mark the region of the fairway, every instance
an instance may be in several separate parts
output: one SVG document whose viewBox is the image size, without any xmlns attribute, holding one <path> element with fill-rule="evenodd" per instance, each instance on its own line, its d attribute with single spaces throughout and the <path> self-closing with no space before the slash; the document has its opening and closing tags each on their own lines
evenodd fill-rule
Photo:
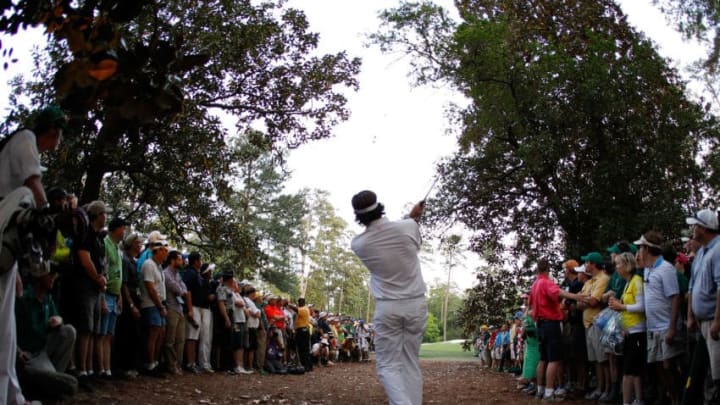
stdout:
<svg viewBox="0 0 720 405">
<path fill-rule="evenodd" d="M 433 343 L 426 343 L 421 345 L 420 354 L 420 359 L 431 360 L 472 360 L 474 357 L 471 352 L 462 350 L 462 345 L 463 340 L 452 340 L 452 341 Z"/>
</svg>

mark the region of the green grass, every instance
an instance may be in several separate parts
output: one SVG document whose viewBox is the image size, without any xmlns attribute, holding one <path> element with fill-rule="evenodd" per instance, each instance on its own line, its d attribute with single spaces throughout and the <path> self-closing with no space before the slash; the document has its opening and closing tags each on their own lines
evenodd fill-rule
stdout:
<svg viewBox="0 0 720 405">
<path fill-rule="evenodd" d="M 462 349 L 461 343 L 458 341 L 447 341 L 449 342 L 427 343 L 421 345 L 420 354 L 420 359 L 437 360 L 473 360 L 472 352 L 464 351 Z"/>
</svg>

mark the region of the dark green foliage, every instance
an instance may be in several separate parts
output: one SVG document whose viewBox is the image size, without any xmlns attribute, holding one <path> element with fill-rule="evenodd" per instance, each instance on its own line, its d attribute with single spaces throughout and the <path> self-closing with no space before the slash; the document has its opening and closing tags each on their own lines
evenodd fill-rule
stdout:
<svg viewBox="0 0 720 405">
<path fill-rule="evenodd" d="M 347 118 L 345 91 L 356 89 L 360 61 L 343 53 L 322 55 L 316 51 L 318 35 L 308 31 L 308 22 L 301 11 L 287 8 L 282 1 L 257 3 L 249 1 L 129 1 L 58 2 L 58 10 L 46 9 L 52 2 L 17 2 L 7 19 L 0 19 L 0 30 L 11 32 L 22 24 L 43 24 L 55 35 L 46 51 L 36 57 L 35 81 L 16 80 L 11 102 L 13 109 L 5 129 L 15 128 L 31 108 L 58 101 L 71 112 L 71 127 L 59 151 L 49 156 L 49 171 L 43 180 L 46 185 L 61 185 L 78 194 L 82 204 L 102 197 L 143 231 L 158 228 L 170 233 L 176 242 L 193 249 L 199 249 L 247 277 L 258 272 L 286 292 L 295 293 L 298 281 L 289 261 L 290 249 L 299 244 L 295 230 L 305 211 L 298 210 L 298 196 L 282 195 L 282 183 L 287 177 L 283 162 L 286 150 L 314 140 L 329 137 L 334 126 Z M 89 70 L 107 55 L 117 59 L 117 72 L 102 81 L 89 76 Z M 34 6 L 53 15 L 36 16 Z M 28 108 L 24 96 L 29 96 L 33 107 Z"/>
<path fill-rule="evenodd" d="M 652 227 L 670 236 L 677 235 L 704 179 L 695 159 L 701 141 L 718 137 L 717 121 L 685 96 L 683 82 L 643 37 L 628 26 L 622 13 L 612 1 L 582 1 L 547 3 L 537 8 L 511 1 L 470 1 L 458 3 L 463 22 L 456 26 L 449 23 L 431 25 L 437 30 L 424 36 L 411 28 L 427 25 L 426 20 L 445 21 L 438 10 L 426 5 L 405 5 L 385 19 L 388 33 L 374 37 L 383 47 L 403 50 L 431 69 L 416 69 L 418 82 L 441 80 L 454 85 L 470 101 L 466 108 L 456 108 L 453 118 L 460 128 L 459 151 L 439 166 L 442 182 L 433 214 L 435 221 L 460 221 L 474 231 L 474 250 L 502 250 L 502 238 L 511 233 L 512 253 L 525 255 L 529 258 L 560 253 L 571 256 L 606 247 L 616 239 L 633 237 Z M 430 39 L 444 41 L 444 46 L 422 42 Z M 396 22 L 397 16 L 409 16 L 410 21 Z M 407 11 L 408 6 L 420 11 L 414 14 Z M 449 50 L 443 54 L 434 53 L 435 49 Z"/>
</svg>

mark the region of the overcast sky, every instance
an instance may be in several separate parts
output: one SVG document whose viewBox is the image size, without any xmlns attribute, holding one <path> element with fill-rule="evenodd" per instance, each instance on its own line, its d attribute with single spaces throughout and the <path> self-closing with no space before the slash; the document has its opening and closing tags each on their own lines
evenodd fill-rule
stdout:
<svg viewBox="0 0 720 405">
<path fill-rule="evenodd" d="M 361 57 L 363 61 L 359 92 L 348 94 L 351 118 L 337 127 L 333 138 L 304 145 L 290 154 L 289 165 L 294 174 L 286 189 L 290 192 L 306 187 L 327 190 L 338 213 L 357 233 L 363 229 L 354 223 L 350 200 L 353 194 L 364 189 L 373 189 L 385 205 L 390 219 L 401 217 L 406 206 L 423 198 L 433 180 L 435 164 L 442 158 L 451 154 L 456 148 L 455 139 L 447 135 L 448 123 L 443 113 L 449 102 L 460 99 L 449 90 L 430 88 L 412 88 L 407 75 L 409 71 L 407 60 L 400 55 L 381 55 L 377 49 L 363 47 L 365 34 L 375 31 L 378 25 L 377 12 L 383 8 L 390 7 L 399 2 L 384 0 L 291 0 L 288 5 L 305 10 L 312 31 L 320 33 L 320 52 L 334 52 L 347 51 L 349 55 Z M 631 23 L 659 45 L 660 53 L 681 69 L 702 55 L 702 50 L 699 46 L 682 42 L 680 35 L 672 30 L 662 14 L 647 0 L 626 0 L 620 2 Z M 29 61 L 28 46 L 42 40 L 39 35 L 26 35 L 21 37 L 3 38 L 3 47 L 15 46 L 15 55 L 23 61 Z M 0 115 L 6 115 L 7 78 L 22 71 L 29 71 L 23 62 L 0 74 Z M 452 280 L 462 288 L 470 287 L 475 279 L 471 268 L 456 271 Z M 425 266 L 426 282 L 433 283 L 435 278 L 446 279 L 442 270 Z M 451 1 L 441 1 L 444 6 L 451 6 Z"/>
</svg>

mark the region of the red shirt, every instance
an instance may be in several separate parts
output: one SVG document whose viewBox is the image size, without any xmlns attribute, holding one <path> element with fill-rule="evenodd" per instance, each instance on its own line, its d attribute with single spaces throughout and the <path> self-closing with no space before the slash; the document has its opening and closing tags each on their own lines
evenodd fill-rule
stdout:
<svg viewBox="0 0 720 405">
<path fill-rule="evenodd" d="M 532 310 L 532 315 L 534 320 L 563 320 L 563 315 L 559 300 L 559 287 L 549 277 L 547 273 L 540 273 L 537 277 L 531 288 L 529 303 Z"/>
<path fill-rule="evenodd" d="M 281 329 L 284 329 L 285 324 L 284 320 L 284 314 L 283 310 L 279 307 L 274 305 L 266 305 L 264 309 L 267 317 L 268 321 L 271 321 L 273 317 L 279 316 L 283 316 L 283 319 L 278 320 L 273 322 L 275 326 Z"/>
</svg>

